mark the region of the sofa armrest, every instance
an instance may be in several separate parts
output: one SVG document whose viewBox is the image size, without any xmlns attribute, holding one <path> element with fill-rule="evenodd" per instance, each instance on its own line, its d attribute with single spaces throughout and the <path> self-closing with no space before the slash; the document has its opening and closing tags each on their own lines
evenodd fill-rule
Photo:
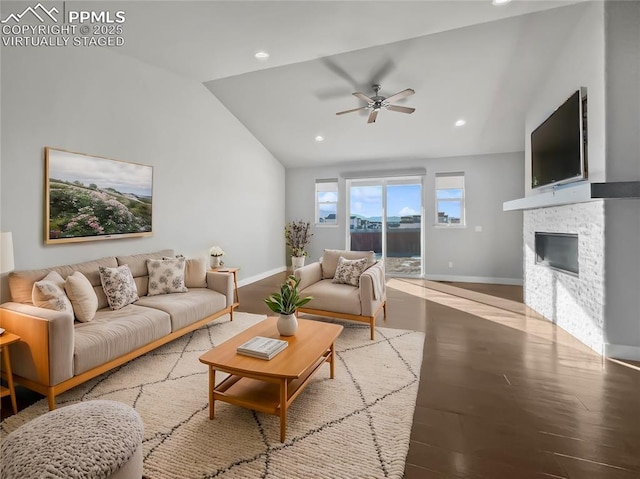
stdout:
<svg viewBox="0 0 640 479">
<path fill-rule="evenodd" d="M 322 280 L 322 271 L 320 262 L 315 262 L 302 267 L 295 270 L 294 273 L 295 278 L 300 280 L 299 287 L 301 291 L 307 287 Z"/>
<path fill-rule="evenodd" d="M 384 264 L 382 261 L 378 261 L 361 275 L 359 284 L 362 313 L 365 316 L 372 316 L 378 308 L 380 304 L 386 301 L 386 285 Z"/>
<path fill-rule="evenodd" d="M 0 326 L 20 336 L 21 340 L 10 348 L 12 368 L 14 374 L 33 381 L 45 386 L 53 386 L 73 376 L 74 336 L 74 318 L 67 313 L 41 308 L 31 305 L 11 302 L 0 305 Z"/>
<path fill-rule="evenodd" d="M 234 303 L 234 286 L 232 273 L 222 272 L 215 272 L 207 271 L 207 287 L 210 289 L 223 294 L 226 298 L 226 307 L 231 307 Z"/>
</svg>

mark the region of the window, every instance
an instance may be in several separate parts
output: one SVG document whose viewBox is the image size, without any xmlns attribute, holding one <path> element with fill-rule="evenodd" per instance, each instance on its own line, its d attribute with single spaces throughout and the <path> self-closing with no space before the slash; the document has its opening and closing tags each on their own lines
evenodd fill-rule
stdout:
<svg viewBox="0 0 640 479">
<path fill-rule="evenodd" d="M 435 183 L 436 195 L 436 225 L 465 225 L 464 173 L 458 172 L 456 173 L 436 173 Z"/>
<path fill-rule="evenodd" d="M 315 221 L 316 225 L 337 225 L 338 223 L 337 213 L 338 193 L 338 183 L 337 179 L 322 179 L 316 180 L 315 189 L 316 215 Z"/>
</svg>

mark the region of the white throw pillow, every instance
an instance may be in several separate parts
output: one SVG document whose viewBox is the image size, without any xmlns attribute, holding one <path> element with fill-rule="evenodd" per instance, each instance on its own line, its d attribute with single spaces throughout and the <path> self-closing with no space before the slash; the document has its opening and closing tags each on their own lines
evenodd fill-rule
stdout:
<svg viewBox="0 0 640 479">
<path fill-rule="evenodd" d="M 64 290 L 65 284 L 65 280 L 56 271 L 51 271 L 41 280 L 34 283 L 32 291 L 32 302 L 35 306 L 39 307 L 68 313 L 72 318 L 74 313 L 71 303 Z"/>
<path fill-rule="evenodd" d="M 71 302 L 75 316 L 80 322 L 89 322 L 94 318 L 98 308 L 98 299 L 93 287 L 87 278 L 81 272 L 77 271 L 67 277 L 65 284 L 65 290 Z"/>
<path fill-rule="evenodd" d="M 122 265 L 118 267 L 107 267 L 99 266 L 100 279 L 110 307 L 113 310 L 118 310 L 129 304 L 133 303 L 139 299 L 135 282 L 131 271 L 128 265 Z"/>
<path fill-rule="evenodd" d="M 338 264 L 336 270 L 332 283 L 345 284 L 354 286 L 358 286 L 360 277 L 367 268 L 368 264 L 368 258 L 364 258 L 352 260 L 348 260 L 341 256 L 338 260 Z"/>
<path fill-rule="evenodd" d="M 160 260 L 150 259 L 147 260 L 147 267 L 149 274 L 148 296 L 178 292 L 187 292 L 184 279 L 185 261 L 184 257 Z"/>
</svg>

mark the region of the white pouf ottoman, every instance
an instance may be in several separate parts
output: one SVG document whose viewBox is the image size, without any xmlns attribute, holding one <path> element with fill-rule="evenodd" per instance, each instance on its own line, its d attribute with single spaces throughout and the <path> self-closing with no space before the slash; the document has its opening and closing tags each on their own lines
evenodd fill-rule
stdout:
<svg viewBox="0 0 640 479">
<path fill-rule="evenodd" d="M 128 405 L 114 401 L 96 400 L 70 405 L 47 413 L 21 426 L 6 437 L 2 444 L 0 457 L 2 462 L 1 479 L 47 478 L 84 479 L 141 479 L 143 456 L 142 452 L 143 424 L 139 414 Z"/>
</svg>

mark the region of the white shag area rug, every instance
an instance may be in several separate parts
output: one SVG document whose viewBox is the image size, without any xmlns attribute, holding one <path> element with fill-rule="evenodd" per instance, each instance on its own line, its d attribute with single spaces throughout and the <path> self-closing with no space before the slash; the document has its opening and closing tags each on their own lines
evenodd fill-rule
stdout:
<svg viewBox="0 0 640 479">
<path fill-rule="evenodd" d="M 82 401 L 101 399 L 120 401 L 134 407 L 144 421 L 144 473 L 148 479 L 229 478 L 328 478 L 399 478 L 403 475 L 418 387 L 424 339 L 424 333 L 376 327 L 376 341 L 369 340 L 369 325 L 337 321 L 345 328 L 336 342 L 335 379 L 330 380 L 328 365 L 322 367 L 301 395 L 293 402 L 288 412 L 286 442 L 279 442 L 279 418 L 221 402 L 216 402 L 216 419 L 208 419 L 208 368 L 197 360 L 205 352 L 266 317 L 247 313 L 234 313 L 234 322 L 225 316 L 196 331 L 69 391 L 56 398 L 58 407 Z M 47 412 L 47 403 L 45 398 L 2 422 L 2 438 L 22 424 Z"/>
</svg>

